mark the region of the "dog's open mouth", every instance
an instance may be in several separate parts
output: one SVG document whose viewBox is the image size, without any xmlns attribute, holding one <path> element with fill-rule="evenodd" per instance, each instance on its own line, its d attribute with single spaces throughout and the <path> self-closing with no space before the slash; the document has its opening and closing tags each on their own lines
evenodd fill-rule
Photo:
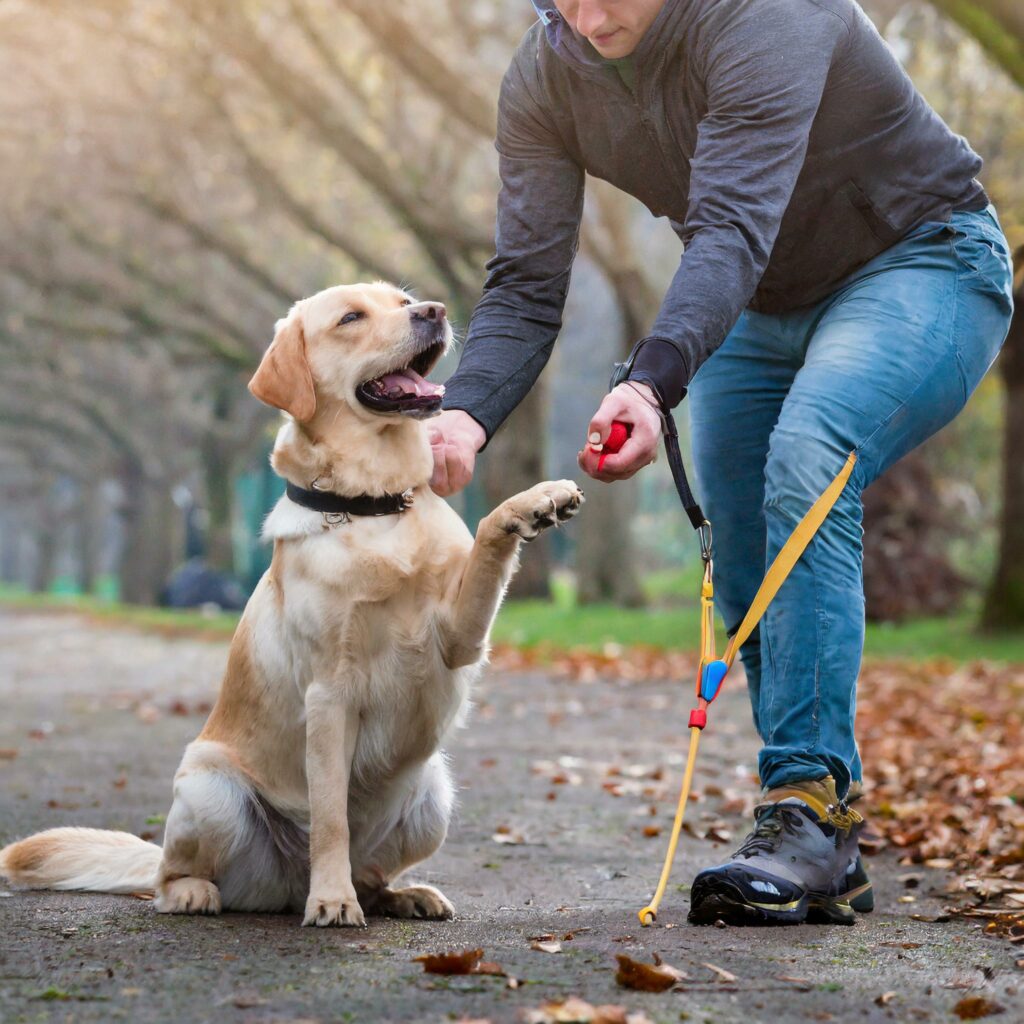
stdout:
<svg viewBox="0 0 1024 1024">
<path fill-rule="evenodd" d="M 356 390 L 357 397 L 362 404 L 374 412 L 387 413 L 398 413 L 419 418 L 431 416 L 440 410 L 445 386 L 426 381 L 425 377 L 445 352 L 445 344 L 439 340 L 415 356 L 408 365 L 394 369 L 360 384 Z"/>
</svg>

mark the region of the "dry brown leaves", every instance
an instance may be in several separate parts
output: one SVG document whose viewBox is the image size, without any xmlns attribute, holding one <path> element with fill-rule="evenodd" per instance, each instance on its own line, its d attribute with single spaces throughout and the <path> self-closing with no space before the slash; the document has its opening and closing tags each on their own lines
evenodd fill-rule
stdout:
<svg viewBox="0 0 1024 1024">
<path fill-rule="evenodd" d="M 862 843 L 867 853 L 890 847 L 900 850 L 904 863 L 954 871 L 980 904 L 1000 899 L 1006 910 L 1024 910 L 1024 903 L 1014 904 L 1006 898 L 1011 893 L 1024 894 L 1024 668 L 977 662 L 961 666 L 937 659 L 931 662 L 867 661 L 859 685 L 858 732 L 869 794 L 862 807 L 867 812 L 872 830 Z M 498 667 L 510 670 L 542 670 L 582 682 L 602 677 L 626 680 L 690 679 L 696 666 L 692 653 L 608 644 L 599 652 L 498 647 L 493 658 Z M 611 796 L 639 796 L 651 802 L 662 798 L 662 779 L 655 770 L 645 778 L 620 777 L 611 766 L 601 784 Z M 551 784 L 581 784 L 581 765 L 537 763 L 533 771 L 548 775 Z M 727 843 L 733 836 L 719 819 L 692 833 L 702 838 Z M 749 815 L 751 807 L 733 791 L 718 806 L 719 813 Z M 657 825 L 652 822 L 637 830 L 652 837 Z M 708 786 L 705 796 L 723 795 Z"/>
<path fill-rule="evenodd" d="M 617 954 L 616 959 L 619 965 L 616 975 L 616 981 L 622 987 L 638 991 L 655 992 L 663 992 L 674 986 L 685 977 L 684 972 L 663 963 L 656 957 L 654 965 L 632 960 L 629 956 Z"/>
<path fill-rule="evenodd" d="M 466 975 L 476 973 L 491 973 L 479 971 L 484 953 L 482 949 L 459 952 L 447 952 L 439 954 L 428 954 L 414 958 L 413 962 L 423 963 L 423 972 L 442 975 Z"/>
<path fill-rule="evenodd" d="M 525 1024 L 652 1024 L 649 1018 L 641 1012 L 628 1012 L 624 1006 L 610 1004 L 594 1006 L 577 997 L 570 997 L 564 1000 L 553 1001 L 545 1004 L 539 1008 L 525 1011 L 523 1017 Z"/>
<path fill-rule="evenodd" d="M 1002 904 L 1006 911 L 1024 911 L 1024 667 L 1003 667 L 981 662 L 961 667 L 942 662 L 920 663 L 868 663 L 860 676 L 858 733 L 867 779 L 866 811 L 877 835 L 874 850 L 890 846 L 902 851 L 902 862 L 955 871 L 963 891 L 972 894 L 978 904 Z"/>
<path fill-rule="evenodd" d="M 963 998 L 953 1006 L 953 1011 L 961 1020 L 968 1020 L 979 1019 L 1005 1012 L 1005 1008 L 996 1002 L 979 996 Z"/>
<path fill-rule="evenodd" d="M 691 653 L 641 646 L 625 648 L 617 644 L 607 643 L 600 652 L 581 650 L 561 650 L 540 646 L 526 649 L 505 645 L 496 645 L 490 658 L 493 667 L 506 671 L 521 671 L 542 670 L 553 675 L 584 682 L 604 677 L 632 681 L 645 681 L 653 679 L 692 679 L 698 662 Z"/>
</svg>

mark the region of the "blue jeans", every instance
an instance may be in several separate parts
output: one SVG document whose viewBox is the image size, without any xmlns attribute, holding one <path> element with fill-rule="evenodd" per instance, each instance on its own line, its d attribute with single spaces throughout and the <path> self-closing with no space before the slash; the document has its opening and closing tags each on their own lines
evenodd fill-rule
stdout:
<svg viewBox="0 0 1024 1024">
<path fill-rule="evenodd" d="M 856 686 L 864 640 L 864 598 L 862 572 L 862 490 L 895 462 L 956 417 L 992 363 L 1007 335 L 1012 308 L 1012 273 L 1008 246 L 992 207 L 977 213 L 955 213 L 949 223 L 926 222 L 842 282 L 836 291 L 819 304 L 776 316 L 745 311 L 726 340 L 694 377 L 689 393 L 693 451 L 702 506 L 714 528 L 716 603 L 729 631 L 737 628 L 767 568 L 805 512 L 855 450 L 859 459 L 846 489 L 741 652 L 757 730 L 763 743 L 758 769 L 764 788 L 833 775 L 840 795 L 862 774 L 854 733 Z"/>
</svg>

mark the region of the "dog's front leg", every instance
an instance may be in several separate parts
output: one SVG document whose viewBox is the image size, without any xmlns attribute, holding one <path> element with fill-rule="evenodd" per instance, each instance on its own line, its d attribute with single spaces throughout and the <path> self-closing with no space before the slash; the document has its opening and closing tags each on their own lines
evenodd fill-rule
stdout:
<svg viewBox="0 0 1024 1024">
<path fill-rule="evenodd" d="M 348 811 L 348 796 L 351 768 L 358 732 L 359 714 L 344 702 L 335 684 L 312 683 L 306 693 L 306 763 L 311 819 L 310 851 L 311 871 L 310 889 L 303 925 L 330 926 L 362 926 L 366 923 L 352 881 Z"/>
<path fill-rule="evenodd" d="M 516 566 L 515 557 L 521 542 L 533 540 L 545 529 L 574 517 L 584 499 L 583 492 L 572 480 L 562 480 L 541 483 L 506 500 L 480 522 L 473 547 L 461 579 L 445 638 L 444 659 L 450 669 L 474 663 L 480 659 L 492 624 L 508 582 Z"/>
</svg>

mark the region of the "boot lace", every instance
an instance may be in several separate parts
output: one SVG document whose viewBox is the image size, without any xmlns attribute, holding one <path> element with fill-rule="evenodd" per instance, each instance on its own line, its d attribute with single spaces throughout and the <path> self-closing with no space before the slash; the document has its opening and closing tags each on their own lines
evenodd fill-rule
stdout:
<svg viewBox="0 0 1024 1024">
<path fill-rule="evenodd" d="M 784 834 L 796 835 L 798 828 L 802 828 L 806 820 L 805 816 L 798 809 L 780 804 L 772 804 L 756 810 L 756 826 L 733 856 L 749 858 L 760 852 L 772 853 L 778 849 Z"/>
</svg>

